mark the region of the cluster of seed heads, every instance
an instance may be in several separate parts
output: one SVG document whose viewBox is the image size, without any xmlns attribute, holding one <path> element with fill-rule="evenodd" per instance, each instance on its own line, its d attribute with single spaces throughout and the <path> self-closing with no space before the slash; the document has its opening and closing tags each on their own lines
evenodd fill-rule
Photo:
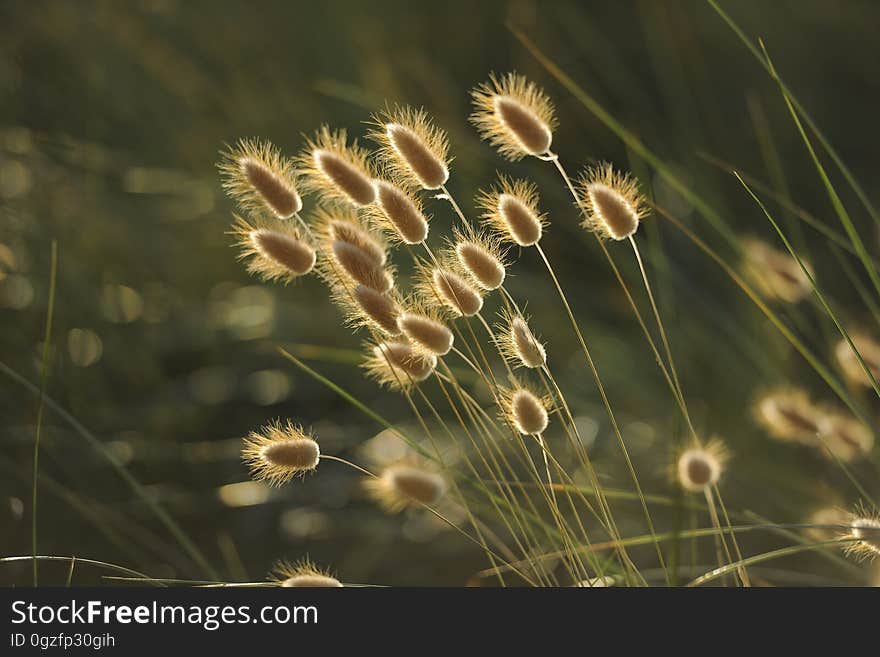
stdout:
<svg viewBox="0 0 880 657">
<path fill-rule="evenodd" d="M 220 167 L 224 187 L 241 207 L 232 231 L 249 271 L 267 281 L 289 283 L 316 270 L 351 326 L 369 336 L 363 365 L 368 375 L 384 386 L 405 392 L 433 376 L 456 349 L 454 322 L 482 314 L 487 294 L 504 294 L 505 308 L 493 339 L 507 367 L 543 372 L 547 367 L 547 350 L 503 287 L 510 264 L 504 247 L 538 248 L 549 223 L 534 183 L 500 174 L 496 183 L 475 196 L 482 228 L 468 221 L 447 191 L 452 166 L 447 137 L 421 108 L 393 107 L 374 115 L 369 137 L 378 147 L 372 153 L 348 138 L 346 131 L 321 126 L 296 158 L 285 158 L 275 146 L 260 140 L 243 140 L 224 154 Z M 472 92 L 474 111 L 470 119 L 483 137 L 511 162 L 527 157 L 555 160 L 551 147 L 557 122 L 551 101 L 542 90 L 518 74 L 495 76 Z M 874 435 L 854 418 L 814 406 L 805 393 L 787 389 L 768 394 L 756 403 L 756 418 L 778 439 L 826 448 L 845 461 L 869 452 Z M 605 163 L 584 170 L 572 187 L 583 215 L 583 226 L 605 240 L 631 240 L 649 211 L 635 179 Z M 254 477 L 278 485 L 316 468 L 322 456 L 316 439 L 297 425 L 276 421 L 247 436 L 242 454 Z M 421 462 L 390 463 L 367 481 L 367 490 L 388 510 L 437 505 L 447 491 L 446 479 Z M 767 297 L 795 304 L 811 291 L 812 269 L 756 239 L 744 242 L 745 269 Z M 511 375 L 511 386 L 499 388 L 495 400 L 504 419 L 518 434 L 540 438 L 549 426 L 552 400 Z M 719 441 L 698 442 L 680 454 L 674 466 L 676 480 L 687 491 L 706 492 L 720 481 L 728 452 Z M 865 336 L 852 338 L 863 359 L 860 363 L 848 341 L 834 351 L 843 370 L 853 382 L 870 386 L 872 374 L 880 372 L 880 345 Z M 428 244 L 432 217 L 425 212 L 422 194 L 448 200 L 461 221 L 436 257 Z M 307 562 L 280 565 L 276 580 L 283 586 L 339 586 L 336 579 Z M 400 289 L 390 248 L 424 249 L 426 256 L 413 257 L 415 268 L 412 291 Z M 853 523 L 851 534 L 876 549 L 872 526 Z M 582 581 L 577 586 L 611 586 L 614 578 L 600 577 Z M 315 196 L 317 203 L 304 218 L 302 194 Z"/>
</svg>

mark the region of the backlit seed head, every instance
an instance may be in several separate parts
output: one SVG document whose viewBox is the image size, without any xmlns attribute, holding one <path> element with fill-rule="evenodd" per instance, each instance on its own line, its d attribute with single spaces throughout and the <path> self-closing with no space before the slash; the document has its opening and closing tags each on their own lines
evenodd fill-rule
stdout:
<svg viewBox="0 0 880 657">
<path fill-rule="evenodd" d="M 830 458 L 836 458 L 843 462 L 848 463 L 864 458 L 872 450 L 874 443 L 874 435 L 870 428 L 854 417 L 840 412 L 827 412 L 821 419 L 819 426 L 820 445 L 823 453 Z"/>
<path fill-rule="evenodd" d="M 783 441 L 792 441 L 810 445 L 816 444 L 822 418 L 825 413 L 811 401 L 807 392 L 796 388 L 781 388 L 762 395 L 755 404 L 754 412 L 757 422 L 767 430 L 771 436 Z"/>
<path fill-rule="evenodd" d="M 544 346 L 531 330 L 526 319 L 520 314 L 505 310 L 502 315 L 502 322 L 498 329 L 498 335 L 499 345 L 505 358 L 519 367 L 524 367 L 532 369 L 541 367 L 546 364 L 546 351 Z"/>
<path fill-rule="evenodd" d="M 455 229 L 452 242 L 450 247 L 460 268 L 466 272 L 481 289 L 489 291 L 497 289 L 503 285 L 506 275 L 506 267 L 505 256 L 497 240 L 491 238 L 469 227 L 463 230 Z"/>
<path fill-rule="evenodd" d="M 437 312 L 422 304 L 410 303 L 408 308 L 398 317 L 398 324 L 402 332 L 410 341 L 415 349 L 437 356 L 443 356 L 451 350 L 454 339 L 453 333 L 441 320 Z"/>
<path fill-rule="evenodd" d="M 320 449 L 314 437 L 306 433 L 301 427 L 290 422 L 282 424 L 279 420 L 275 420 L 258 431 L 252 432 L 245 438 L 242 453 L 243 461 L 249 466 L 253 478 L 267 481 L 270 485 L 279 486 L 290 481 L 293 477 L 316 469 L 320 458 Z"/>
<path fill-rule="evenodd" d="M 825 507 L 817 510 L 812 513 L 807 520 L 808 524 L 817 525 L 813 527 L 804 528 L 804 534 L 813 541 L 819 542 L 832 540 L 840 535 L 840 527 L 848 526 L 851 514 L 844 510 L 838 507 Z"/>
<path fill-rule="evenodd" d="M 779 300 L 790 303 L 796 303 L 808 295 L 813 289 L 809 278 L 798 263 L 789 253 L 778 250 L 758 239 L 743 239 L 744 270 L 756 286 L 767 298 Z M 804 261 L 805 267 L 812 277 L 812 267 Z"/>
<path fill-rule="evenodd" d="M 239 259 L 247 260 L 247 271 L 267 281 L 278 281 L 286 284 L 298 277 L 310 273 L 316 262 L 316 251 L 301 235 L 297 226 L 289 222 L 261 219 L 252 223 L 237 216 L 231 232 L 239 249 Z"/>
<path fill-rule="evenodd" d="M 722 474 L 724 466 L 729 457 L 728 453 L 723 443 L 716 439 L 711 441 L 704 447 L 695 447 L 682 452 L 676 463 L 676 477 L 678 482 L 687 492 L 702 492 L 717 484 Z"/>
<path fill-rule="evenodd" d="M 275 146 L 266 141 L 243 139 L 222 154 L 222 159 L 218 166 L 223 182 L 223 187 L 231 197 L 237 201 L 244 210 L 258 215 L 267 212 L 279 219 L 286 219 L 291 217 L 302 209 L 302 202 L 296 187 L 297 181 L 293 163 L 290 159 L 283 157 Z"/>
<path fill-rule="evenodd" d="M 369 218 L 393 240 L 411 245 L 423 243 L 427 237 L 429 230 L 428 220 L 423 211 L 421 203 L 418 198 L 409 194 L 399 187 L 385 181 L 377 180 L 375 184 L 376 196 L 376 202 L 369 210 Z"/>
<path fill-rule="evenodd" d="M 513 180 L 501 174 L 498 185 L 480 193 L 476 200 L 478 206 L 483 210 L 482 219 L 498 239 L 511 242 L 522 247 L 532 246 L 539 242 L 547 223 L 546 217 L 538 209 L 539 197 L 536 184 L 523 180 Z"/>
<path fill-rule="evenodd" d="M 276 582 L 279 587 L 315 587 L 334 588 L 343 586 L 338 579 L 331 575 L 329 571 L 319 568 L 308 559 L 292 563 L 281 561 L 275 566 L 270 580 Z"/>
<path fill-rule="evenodd" d="M 615 582 L 615 578 L 611 576 L 601 576 L 592 578 L 578 582 L 573 587 L 586 588 L 605 588 L 614 586 Z"/>
<path fill-rule="evenodd" d="M 423 467 L 404 463 L 387 466 L 379 476 L 365 481 L 365 486 L 371 495 L 385 508 L 391 512 L 398 512 L 408 507 L 431 506 L 436 505 L 443 497 L 447 489 L 446 481 L 442 476 Z"/>
<path fill-rule="evenodd" d="M 336 285 L 333 289 L 332 296 L 333 301 L 343 308 L 348 325 L 354 328 L 366 327 L 383 333 L 391 337 L 401 336 L 397 321 L 400 311 L 399 302 L 393 290 L 387 293 L 381 293 L 360 283 L 353 286 Z"/>
<path fill-rule="evenodd" d="M 422 262 L 418 265 L 415 283 L 415 291 L 425 306 L 435 309 L 440 313 L 448 314 L 454 317 L 476 315 L 482 308 L 483 302 L 481 290 L 477 287 L 464 275 L 456 271 L 452 265 L 458 263 L 446 263 L 442 257 L 438 267 Z"/>
<path fill-rule="evenodd" d="M 529 155 L 538 156 L 549 152 L 556 123 L 554 108 L 548 96 L 538 87 L 523 76 L 511 72 L 502 76 L 490 75 L 490 80 L 471 91 L 474 110 L 470 118 L 480 133 L 481 137 L 497 148 L 500 154 L 510 160 L 515 161 Z"/>
<path fill-rule="evenodd" d="M 303 188 L 316 193 L 325 199 L 345 202 L 357 207 L 366 206 L 374 202 L 375 198 L 372 169 L 367 158 L 367 151 L 358 146 L 356 142 L 348 145 L 345 130 L 332 130 L 326 126 L 322 126 L 313 139 L 308 139 L 306 149 L 297 159 L 298 167 L 304 175 Z"/>
<path fill-rule="evenodd" d="M 374 118 L 374 129 L 369 136 L 380 145 L 378 154 L 388 168 L 395 180 L 402 184 L 430 190 L 439 189 L 447 182 L 449 175 L 448 141 L 445 133 L 433 124 L 424 110 L 407 107 L 396 107 L 391 110 L 387 110 Z"/>
<path fill-rule="evenodd" d="M 525 387 L 502 390 L 502 409 L 504 417 L 523 435 L 535 435 L 543 433 L 549 424 L 549 416 L 548 411 L 549 399 L 541 397 Z"/>
<path fill-rule="evenodd" d="M 322 274 L 326 279 L 335 283 L 361 284 L 381 293 L 388 293 L 394 287 L 394 279 L 390 269 L 376 266 L 376 260 L 373 254 L 349 242 L 337 240 L 329 245 L 329 256 L 327 265 L 322 267 Z"/>
<path fill-rule="evenodd" d="M 387 245 L 377 233 L 367 230 L 359 219 L 355 210 L 349 207 L 319 207 L 311 213 L 309 220 L 321 243 L 325 244 L 329 247 L 334 241 L 343 241 L 357 247 L 372 259 L 376 267 L 384 267 L 387 261 Z"/>
<path fill-rule="evenodd" d="M 844 539 L 854 539 L 857 541 L 846 544 L 845 551 L 859 560 L 873 559 L 880 555 L 880 516 L 874 513 L 870 513 L 865 509 L 857 509 L 856 513 L 850 514 L 847 524 L 849 528 L 847 532 L 840 537 Z"/>
<path fill-rule="evenodd" d="M 369 376 L 384 386 L 394 389 L 406 389 L 424 380 L 430 376 L 436 367 L 437 359 L 435 355 L 414 349 L 405 339 L 390 341 L 375 345 L 369 345 L 369 354 L 363 365 Z"/>
<path fill-rule="evenodd" d="M 872 383 L 870 378 L 865 372 L 855 352 L 846 340 L 842 339 L 834 348 L 835 357 L 847 379 L 853 383 L 867 387 L 871 387 Z M 880 383 L 880 343 L 865 334 L 851 333 L 850 338 L 862 360 L 876 381 Z"/>
<path fill-rule="evenodd" d="M 614 240 L 622 240 L 628 238 L 637 231 L 639 223 L 647 214 L 644 199 L 639 190 L 637 181 L 627 174 L 622 174 L 615 171 L 610 163 L 603 163 L 585 171 L 578 180 L 578 198 L 586 218 L 581 225 L 603 237 Z"/>
</svg>

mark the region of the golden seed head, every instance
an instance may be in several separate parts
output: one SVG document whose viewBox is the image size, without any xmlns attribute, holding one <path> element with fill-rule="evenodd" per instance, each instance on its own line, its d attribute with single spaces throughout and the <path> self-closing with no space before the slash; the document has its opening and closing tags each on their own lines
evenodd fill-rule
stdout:
<svg viewBox="0 0 880 657">
<path fill-rule="evenodd" d="M 292 161 L 282 156 L 277 148 L 268 141 L 250 140 L 244 139 L 222 154 L 222 159 L 218 167 L 223 180 L 223 187 L 231 197 L 237 201 L 244 210 L 257 214 L 267 211 L 276 218 L 283 219 L 290 218 L 302 209 L 302 202 L 296 187 L 296 175 Z"/>
<path fill-rule="evenodd" d="M 854 350 L 846 340 L 844 338 L 836 344 L 834 351 L 836 359 L 847 379 L 853 383 L 867 387 L 871 387 L 872 383 L 870 378 L 865 372 Z M 872 338 L 864 334 L 849 334 L 852 342 L 865 365 L 876 381 L 880 382 L 880 344 Z"/>
<path fill-rule="evenodd" d="M 850 514 L 839 507 L 825 507 L 817 510 L 812 513 L 807 520 L 808 524 L 819 525 L 816 527 L 809 527 L 804 529 L 804 534 L 813 541 L 819 542 L 832 540 L 840 534 L 840 531 L 835 529 L 835 526 L 843 527 L 848 525 L 850 520 Z"/>
<path fill-rule="evenodd" d="M 417 270 L 415 289 L 419 297 L 426 306 L 442 312 L 447 312 L 452 316 L 473 316 L 482 310 L 483 301 L 481 291 L 468 280 L 441 261 L 440 266 L 429 266 L 421 262 Z"/>
<path fill-rule="evenodd" d="M 451 350 L 454 339 L 452 331 L 440 320 L 436 314 L 429 309 L 416 305 L 401 313 L 398 319 L 398 324 L 402 332 L 411 342 L 416 349 L 438 356 L 443 356 Z"/>
<path fill-rule="evenodd" d="M 445 480 L 442 476 L 418 466 L 401 463 L 384 468 L 380 476 L 366 481 L 365 486 L 372 496 L 390 512 L 398 512 L 410 506 L 418 507 L 422 505 L 431 506 L 436 505 L 443 497 L 447 488 Z"/>
<path fill-rule="evenodd" d="M 606 238 L 619 241 L 628 238 L 637 231 L 639 223 L 647 214 L 644 198 L 639 191 L 638 184 L 629 174 L 622 174 L 615 171 L 610 163 L 603 163 L 585 171 L 578 180 L 578 193 L 579 201 L 586 217 L 582 224 L 586 228 L 593 231 Z"/>
<path fill-rule="evenodd" d="M 435 355 L 413 349 L 412 345 L 402 340 L 395 340 L 382 343 L 371 347 L 369 355 L 363 365 L 369 376 L 383 385 L 393 389 L 405 389 L 428 378 L 436 367 L 437 359 Z"/>
<path fill-rule="evenodd" d="M 332 277 L 344 276 L 354 284 L 360 284 L 370 288 L 380 293 L 387 293 L 393 288 L 394 282 L 393 276 L 390 271 L 376 265 L 375 255 L 347 241 L 335 240 L 330 246 L 330 253 L 334 267 L 328 272 L 326 267 L 324 273 Z"/>
<path fill-rule="evenodd" d="M 755 418 L 773 437 L 783 441 L 792 441 L 815 446 L 823 413 L 821 409 L 814 405 L 805 391 L 794 388 L 783 388 L 764 394 L 755 404 Z"/>
<path fill-rule="evenodd" d="M 502 316 L 503 322 L 498 331 L 499 345 L 505 358 L 519 366 L 532 369 L 541 367 L 546 364 L 546 351 L 544 346 L 531 330 L 526 319 L 519 314 L 509 311 L 505 311 Z"/>
<path fill-rule="evenodd" d="M 712 440 L 704 447 L 695 447 L 682 452 L 677 461 L 676 472 L 678 482 L 687 492 L 702 492 L 717 484 L 722 474 L 724 465 L 728 458 L 727 450 L 719 440 Z"/>
<path fill-rule="evenodd" d="M 328 571 L 317 568 L 310 560 L 306 559 L 291 564 L 285 561 L 279 562 L 273 570 L 272 580 L 282 587 L 315 587 L 334 588 L 343 586 L 338 579 L 332 576 Z"/>
<path fill-rule="evenodd" d="M 508 421 L 521 433 L 525 435 L 535 435 L 543 433 L 549 424 L 549 417 L 547 408 L 548 400 L 540 397 L 527 388 L 519 387 L 502 392 L 502 401 L 504 414 Z"/>
<path fill-rule="evenodd" d="M 380 293 L 374 289 L 361 284 L 348 285 L 338 284 L 332 286 L 332 300 L 343 309 L 347 324 L 355 329 L 364 327 L 370 330 L 379 331 L 391 337 L 396 337 L 400 335 L 397 319 L 400 311 L 397 296 L 393 290 L 387 293 Z"/>
<path fill-rule="evenodd" d="M 846 463 L 850 463 L 865 457 L 872 450 L 874 443 L 874 435 L 870 428 L 854 417 L 838 412 L 829 412 L 821 418 L 819 426 L 820 446 L 824 448 L 822 452 L 827 456 L 834 457 Z"/>
<path fill-rule="evenodd" d="M 297 160 L 300 169 L 304 175 L 303 188 L 318 194 L 325 199 L 343 201 L 357 207 L 370 205 L 375 199 L 372 169 L 367 158 L 367 151 L 359 147 L 356 142 L 348 146 L 345 130 L 332 131 L 326 126 L 322 126 L 314 138 L 307 140 L 307 147 Z"/>
<path fill-rule="evenodd" d="M 237 216 L 231 233 L 236 239 L 236 244 L 240 250 L 238 258 L 248 261 L 247 269 L 249 273 L 256 275 L 267 281 L 279 281 L 286 284 L 298 277 L 310 273 L 316 262 L 316 253 L 314 248 L 300 236 L 299 230 L 295 225 L 275 219 L 271 220 L 261 219 L 252 223 Z"/>
<path fill-rule="evenodd" d="M 797 303 L 811 292 L 812 286 L 810 279 L 798 263 L 789 253 L 775 249 L 768 244 L 758 239 L 743 239 L 744 266 L 746 273 L 759 290 L 768 298 L 775 299 L 790 303 Z M 812 277 L 813 271 L 810 265 L 804 261 L 804 266 Z"/>
<path fill-rule="evenodd" d="M 605 588 L 614 586 L 615 582 L 615 578 L 611 576 L 600 576 L 577 582 L 573 587 L 586 588 Z"/>
<path fill-rule="evenodd" d="M 863 509 L 858 509 L 856 513 L 850 514 L 847 523 L 849 530 L 840 538 L 849 539 L 855 539 L 856 542 L 849 543 L 845 549 L 847 553 L 861 560 L 868 559 L 873 559 L 880 555 L 880 517 Z"/>
<path fill-rule="evenodd" d="M 447 182 L 449 175 L 448 141 L 445 133 L 434 125 L 424 110 L 407 107 L 396 107 L 374 117 L 374 129 L 369 136 L 380 145 L 378 156 L 384 161 L 395 180 L 403 184 L 430 190 L 439 189 Z"/>
<path fill-rule="evenodd" d="M 553 132 L 556 126 L 555 112 L 549 97 L 538 87 L 523 76 L 511 73 L 499 77 L 491 74 L 489 82 L 481 84 L 471 92 L 474 110 L 470 118 L 479 131 L 482 138 L 490 142 L 502 156 L 514 161 L 529 155 L 538 156 L 547 154 L 551 147 Z"/>
<path fill-rule="evenodd" d="M 293 477 L 315 469 L 320 459 L 320 449 L 314 437 L 308 434 L 298 425 L 288 422 L 282 425 L 280 421 L 276 420 L 245 437 L 242 452 L 243 461 L 249 466 L 253 478 L 267 481 L 270 485 L 279 486 L 290 481 Z"/>
<path fill-rule="evenodd" d="M 376 204 L 369 209 L 369 216 L 377 225 L 393 239 L 410 245 L 419 244 L 425 241 L 429 231 L 428 218 L 424 215 L 420 200 L 392 184 L 378 179 L 375 183 L 376 197 Z"/>
<path fill-rule="evenodd" d="M 491 248 L 487 248 L 485 239 L 480 241 L 462 239 L 455 242 L 454 248 L 459 264 L 482 289 L 489 291 L 497 289 L 503 285 L 506 275 L 505 264 L 500 254 Z"/>
<path fill-rule="evenodd" d="M 513 180 L 501 175 L 498 185 L 480 193 L 477 198 L 477 205 L 483 210 L 482 219 L 499 239 L 509 241 L 522 247 L 532 246 L 540 241 L 547 218 L 539 212 L 538 206 L 539 198 L 536 184 L 523 180 Z"/>
<path fill-rule="evenodd" d="M 310 214 L 309 219 L 313 232 L 318 236 L 319 243 L 329 248 L 336 241 L 346 242 L 358 248 L 370 257 L 376 267 L 384 267 L 387 261 L 387 245 L 379 235 L 366 229 L 359 218 L 356 210 L 352 207 L 336 206 L 329 207 L 318 207 Z"/>
</svg>

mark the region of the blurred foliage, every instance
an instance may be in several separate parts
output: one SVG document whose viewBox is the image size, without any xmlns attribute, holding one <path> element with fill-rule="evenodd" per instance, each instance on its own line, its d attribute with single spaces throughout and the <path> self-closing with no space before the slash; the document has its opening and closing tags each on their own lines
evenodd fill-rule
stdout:
<svg viewBox="0 0 880 657">
<path fill-rule="evenodd" d="M 395 421 L 411 422 L 400 399 L 366 381 L 356 367 L 361 338 L 346 331 L 317 278 L 286 288 L 262 285 L 246 275 L 229 246 L 230 204 L 221 193 L 214 165 L 220 148 L 242 136 L 264 136 L 292 155 L 322 122 L 363 135 L 368 116 L 387 102 L 423 105 L 449 134 L 454 161 L 451 190 L 467 201 L 501 169 L 536 180 L 552 223 L 545 243 L 590 341 L 647 492 L 675 495 L 666 473 L 679 420 L 671 397 L 608 267 L 551 169 L 533 160 L 507 166 L 468 125 L 469 89 L 493 71 L 519 70 L 547 89 L 562 121 L 553 145 L 571 169 L 603 158 L 634 170 L 651 193 L 728 256 L 734 256 L 707 224 L 539 66 L 505 26 L 514 23 L 714 205 L 736 232 L 772 238 L 772 229 L 737 182 L 699 156 L 700 151 L 736 164 L 835 226 L 836 220 L 774 83 L 703 1 L 479 2 L 264 2 L 152 0 L 67 2 L 6 0 L 0 11 L 0 361 L 37 383 L 48 286 L 50 241 L 59 240 L 59 278 L 48 393 L 100 439 L 180 522 L 227 579 L 262 579 L 276 558 L 310 556 L 350 581 L 386 584 L 462 584 L 487 563 L 479 550 L 420 513 L 386 516 L 365 498 L 357 475 L 337 463 L 323 463 L 318 474 L 272 492 L 250 481 L 239 459 L 239 437 L 274 417 L 289 417 L 315 429 L 324 450 L 364 462 L 363 446 L 381 429 L 278 356 L 282 344 Z M 698 430 L 725 437 L 735 456 L 723 485 L 727 505 L 782 522 L 799 522 L 820 505 L 852 505 L 858 498 L 840 471 L 812 452 L 770 441 L 751 421 L 749 406 L 759 390 L 791 380 L 828 398 L 822 384 L 721 271 L 659 218 L 647 221 L 642 239 Z M 722 4 L 752 37 L 763 36 L 783 76 L 876 200 L 876 35 L 880 6 L 874 2 L 728 0 Z M 204 576 L 110 468 L 58 414 L 47 411 L 41 465 L 39 552 L 115 561 L 157 577 Z M 524 301 L 549 347 L 551 363 L 592 443 L 596 465 L 612 487 L 628 485 L 603 411 L 552 289 L 533 253 L 524 253 L 512 270 L 510 290 Z M 30 462 L 38 398 L 4 375 L 0 379 L 0 554 L 30 554 Z M 797 238 L 843 317 L 853 326 L 870 320 L 823 239 L 804 229 Z M 825 357 L 833 334 L 809 304 L 781 314 L 805 327 L 811 346 Z M 843 577 L 817 555 L 787 559 L 792 570 Z M 623 535 L 643 532 L 638 505 L 620 502 Z M 779 537 L 765 533 L 741 538 L 747 555 L 779 546 Z M 448 232 L 453 217 L 444 205 L 432 201 L 434 238 Z M 0 567 L 0 583 L 28 583 L 29 563 Z M 864 212 L 852 212 L 872 252 L 877 253 L 873 228 Z M 616 257 L 633 290 L 640 290 L 630 253 Z M 66 565 L 43 565 L 43 582 L 64 582 Z M 74 582 L 98 582 L 99 571 L 82 566 Z M 658 510 L 658 525 L 668 528 L 674 519 Z M 771 143 L 782 168 L 766 156 Z"/>
</svg>

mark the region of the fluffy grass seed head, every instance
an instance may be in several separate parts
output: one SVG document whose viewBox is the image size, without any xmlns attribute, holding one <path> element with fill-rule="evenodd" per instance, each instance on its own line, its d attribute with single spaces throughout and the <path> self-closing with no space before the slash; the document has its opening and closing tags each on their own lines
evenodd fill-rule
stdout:
<svg viewBox="0 0 880 657">
<path fill-rule="evenodd" d="M 471 282 L 464 272 L 458 270 L 456 261 L 450 261 L 445 257 L 441 257 L 436 265 L 420 262 L 417 266 L 414 289 L 424 306 L 435 309 L 439 314 L 447 314 L 453 317 L 472 316 L 480 312 L 483 305 L 482 290 Z"/>
<path fill-rule="evenodd" d="M 375 190 L 373 186 L 373 171 L 368 159 L 368 152 L 354 143 L 348 145 L 346 130 L 331 130 L 326 124 L 318 130 L 314 138 L 307 139 L 307 148 L 297 157 L 297 164 L 304 177 L 303 188 L 315 193 L 324 199 L 349 203 L 355 207 L 367 206 L 375 201 Z"/>
<path fill-rule="evenodd" d="M 343 586 L 338 579 L 327 570 L 319 568 L 307 558 L 293 563 L 281 561 L 274 567 L 270 580 L 276 582 L 279 587 L 315 587 L 334 588 Z"/>
<path fill-rule="evenodd" d="M 804 529 L 804 534 L 813 541 L 819 542 L 832 540 L 840 535 L 840 531 L 836 526 L 843 527 L 848 526 L 851 514 L 840 507 L 834 506 L 829 506 L 820 508 L 811 513 L 807 520 L 807 524 L 818 525 L 814 527 L 808 527 Z"/>
<path fill-rule="evenodd" d="M 283 424 L 278 419 L 255 431 L 251 432 L 244 440 L 242 451 L 242 459 L 249 467 L 254 478 L 267 481 L 270 485 L 279 486 L 288 482 L 295 476 L 315 470 L 320 460 L 320 449 L 314 437 L 308 434 L 299 426 L 289 421 Z"/>
<path fill-rule="evenodd" d="M 577 188 L 579 201 L 586 217 L 582 224 L 586 228 L 595 232 L 602 237 L 618 241 L 628 238 L 636 232 L 640 222 L 647 214 L 645 200 L 639 190 L 638 182 L 628 174 L 617 172 L 610 163 L 605 162 L 585 170 L 578 179 Z"/>
<path fill-rule="evenodd" d="M 498 327 L 498 337 L 499 345 L 505 358 L 519 367 L 525 367 L 531 369 L 540 368 L 546 364 L 546 350 L 544 346 L 531 330 L 527 320 L 521 314 L 507 310 L 502 312 L 502 322 Z"/>
<path fill-rule="evenodd" d="M 442 476 L 421 466 L 408 463 L 397 463 L 384 468 L 379 476 L 365 481 L 365 486 L 372 497 L 390 512 L 399 512 L 408 507 L 431 506 L 436 505 L 443 497 L 447 489 L 446 481 Z"/>
<path fill-rule="evenodd" d="M 313 268 L 316 262 L 316 252 L 310 243 L 303 239 L 296 225 L 275 219 L 258 219 L 250 222 L 236 215 L 231 234 L 235 237 L 236 245 L 240 249 L 238 259 L 247 260 L 247 271 L 267 281 L 278 281 L 286 284 L 301 276 L 308 274 Z"/>
<path fill-rule="evenodd" d="M 456 228 L 453 233 L 453 237 L 449 247 L 450 255 L 454 254 L 460 268 L 467 273 L 476 284 L 484 290 L 489 291 L 497 289 L 503 285 L 506 277 L 506 258 L 498 241 L 468 226 L 464 230 Z"/>
<path fill-rule="evenodd" d="M 841 538 L 857 540 L 848 544 L 845 548 L 846 553 L 859 560 L 874 559 L 880 554 L 880 515 L 869 512 L 865 509 L 857 509 L 855 513 L 850 514 L 847 524 L 849 529 Z"/>
<path fill-rule="evenodd" d="M 394 180 L 406 185 L 431 190 L 439 189 L 444 186 L 449 177 L 449 169 L 448 142 L 446 133 L 434 125 L 424 110 L 410 107 L 396 107 L 387 110 L 374 117 L 374 128 L 369 135 L 379 146 L 378 155 L 388 168 Z"/>
<path fill-rule="evenodd" d="M 476 200 L 477 205 L 483 211 L 482 220 L 500 240 L 511 242 L 521 247 L 527 247 L 539 243 L 547 223 L 546 216 L 540 213 L 538 206 L 539 200 L 538 188 L 535 184 L 525 180 L 516 180 L 500 174 L 498 184 L 485 191 L 480 192 Z"/>
<path fill-rule="evenodd" d="M 538 156 L 548 153 L 552 144 L 553 131 L 557 125 L 554 107 L 548 96 L 537 86 L 521 75 L 508 73 L 501 76 L 491 74 L 489 80 L 471 91 L 474 110 L 470 118 L 482 137 L 498 150 L 502 156 L 515 162 L 529 155 Z"/>
<path fill-rule="evenodd" d="M 290 218 L 302 209 L 302 202 L 297 189 L 297 181 L 293 161 L 281 155 L 278 149 L 269 142 L 253 139 L 242 139 L 236 145 L 223 152 L 221 161 L 218 165 L 226 192 L 246 211 L 259 215 L 267 211 L 276 218 L 283 219 Z"/>
<path fill-rule="evenodd" d="M 815 446 L 824 412 L 812 402 L 807 392 L 797 388 L 782 388 L 770 391 L 759 397 L 754 406 L 754 415 L 756 420 L 773 437 L 781 441 L 794 442 Z"/>
<path fill-rule="evenodd" d="M 390 292 L 394 287 L 393 268 L 377 266 L 377 261 L 374 254 L 350 242 L 341 240 L 336 240 L 325 244 L 324 249 L 327 255 L 322 260 L 320 271 L 323 278 L 332 288 L 340 284 L 351 287 L 361 284 L 383 294 Z"/>
<path fill-rule="evenodd" d="M 675 471 L 676 479 L 683 489 L 690 492 L 704 492 L 719 481 L 726 463 L 729 458 L 729 454 L 723 443 L 717 439 L 713 439 L 703 447 L 694 447 L 683 451 L 677 459 Z"/>
<path fill-rule="evenodd" d="M 872 387 L 871 380 L 863 369 L 855 352 L 846 340 L 842 339 L 835 346 L 834 351 L 835 357 L 846 378 L 853 383 L 867 387 Z M 851 333 L 850 337 L 852 342 L 868 369 L 874 377 L 876 381 L 880 382 L 880 343 L 865 334 Z"/>
<path fill-rule="evenodd" d="M 820 446 L 825 448 L 821 450 L 826 456 L 835 457 L 847 464 L 863 458 L 871 451 L 874 445 L 874 435 L 870 428 L 856 418 L 841 412 L 830 411 L 824 414 L 819 424 Z"/>
<path fill-rule="evenodd" d="M 429 228 L 428 218 L 424 213 L 421 201 L 401 188 L 389 182 L 382 180 L 376 180 L 374 184 L 376 192 L 376 203 L 370 206 L 368 213 L 370 220 L 394 241 L 412 245 L 423 243 L 428 236 Z"/>
<path fill-rule="evenodd" d="M 366 371 L 368 376 L 382 385 L 392 389 L 407 389 L 429 377 L 436 367 L 437 359 L 435 355 L 416 349 L 405 339 L 399 339 L 368 345 L 368 355 L 362 366 Z"/>
<path fill-rule="evenodd" d="M 364 327 L 378 331 L 390 337 L 397 337 L 402 335 L 397 321 L 400 311 L 399 299 L 393 290 L 387 293 L 381 293 L 370 287 L 360 284 L 356 284 L 352 287 L 339 284 L 332 287 L 332 301 L 342 308 L 348 325 L 354 328 Z"/>
<path fill-rule="evenodd" d="M 453 346 L 454 336 L 452 332 L 444 323 L 441 315 L 436 308 L 415 300 L 410 300 L 405 306 L 398 319 L 398 324 L 403 334 L 408 338 L 414 349 L 440 357 L 447 354 Z"/>
<path fill-rule="evenodd" d="M 535 435 L 543 433 L 549 424 L 549 415 L 548 410 L 550 402 L 549 398 L 540 396 L 528 388 L 522 386 L 518 386 L 513 388 L 501 390 L 501 401 L 503 417 L 523 435 Z"/>
<path fill-rule="evenodd" d="M 387 262 L 387 245 L 379 235 L 366 229 L 358 217 L 357 213 L 353 208 L 341 206 L 319 207 L 312 212 L 309 219 L 314 231 L 318 235 L 321 242 L 328 246 L 337 241 L 347 242 L 359 248 L 372 259 L 376 267 L 384 267 Z"/>
<path fill-rule="evenodd" d="M 743 239 L 744 268 L 748 276 L 765 297 L 791 303 L 797 303 L 812 292 L 812 284 L 798 263 L 789 253 L 778 250 L 761 240 L 752 238 Z M 813 275 L 813 271 L 810 265 L 804 261 L 805 268 Z"/>
</svg>

